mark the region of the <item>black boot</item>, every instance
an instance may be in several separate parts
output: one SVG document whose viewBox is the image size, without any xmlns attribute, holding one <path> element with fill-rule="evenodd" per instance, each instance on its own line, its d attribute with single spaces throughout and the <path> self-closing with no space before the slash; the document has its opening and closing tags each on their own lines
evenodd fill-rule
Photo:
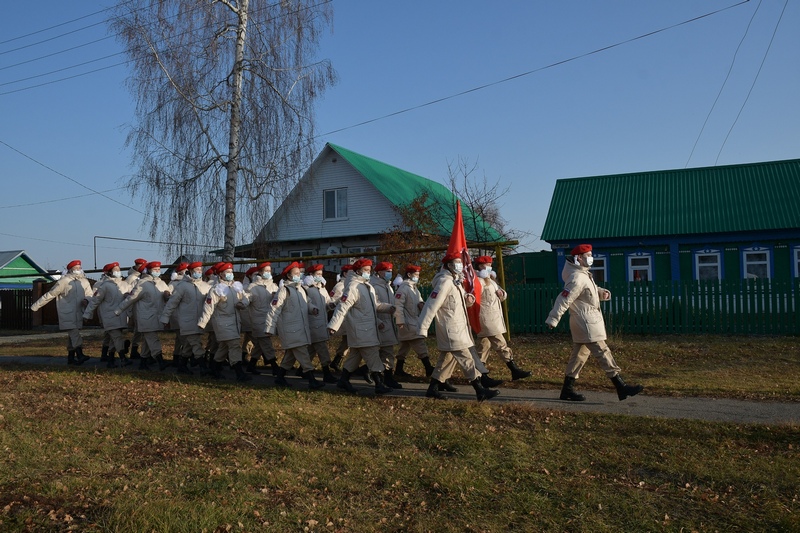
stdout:
<svg viewBox="0 0 800 533">
<path fill-rule="evenodd" d="M 449 382 L 449 379 L 447 379 L 443 382 L 437 382 L 438 384 L 438 390 L 440 391 L 453 392 L 458 392 L 458 389 Z"/>
<path fill-rule="evenodd" d="M 383 377 L 384 384 L 394 389 L 402 389 L 402 385 L 398 382 L 394 378 L 392 370 L 385 370 Z"/>
<path fill-rule="evenodd" d="M 297 367 L 293 368 L 294 372 L 297 377 L 304 377 L 305 373 L 302 369 L 301 365 Z"/>
<path fill-rule="evenodd" d="M 405 360 L 398 360 L 394 371 L 394 375 L 395 379 L 400 380 L 407 380 L 414 377 L 406 372 L 405 372 L 404 368 Z"/>
<path fill-rule="evenodd" d="M 471 384 L 475 390 L 477 399 L 479 402 L 490 399 L 498 395 L 499 395 L 500 391 L 487 388 L 484 388 L 481 383 L 482 380 L 478 378 L 472 381 Z"/>
<path fill-rule="evenodd" d="M 338 371 L 340 367 L 343 357 L 342 355 L 336 355 L 331 362 L 329 366 L 330 366 L 331 370 L 336 371 Z"/>
<path fill-rule="evenodd" d="M 420 359 L 425 368 L 425 373 L 426 377 L 430 377 L 434 371 L 434 367 L 431 363 L 429 357 L 425 357 Z"/>
<path fill-rule="evenodd" d="M 375 383 L 374 379 L 366 365 L 363 365 L 356 370 L 356 371 L 360 376 L 361 374 L 368 385 L 374 385 Z"/>
<path fill-rule="evenodd" d="M 139 351 L 139 346 L 135 344 L 133 344 L 131 350 L 130 355 L 130 359 L 140 359 L 141 355 Z"/>
<path fill-rule="evenodd" d="M 326 383 L 334 384 L 338 382 L 338 380 L 332 373 L 330 365 L 325 365 L 322 367 L 323 375 L 323 381 Z"/>
<path fill-rule="evenodd" d="M 385 384 L 383 377 L 383 373 L 379 372 L 372 372 L 372 377 L 375 384 L 375 394 L 384 394 L 392 392 L 393 389 Z"/>
<path fill-rule="evenodd" d="M 519 368 L 513 360 L 506 362 L 507 366 L 511 372 L 512 377 L 512 381 L 514 380 L 523 379 L 531 376 L 531 371 L 525 371 Z"/>
<path fill-rule="evenodd" d="M 107 356 L 107 368 L 117 368 L 118 365 L 115 362 L 115 351 L 109 350 Z"/>
<path fill-rule="evenodd" d="M 90 359 L 90 357 L 84 354 L 81 346 L 75 349 L 76 362 L 74 363 L 77 365 L 82 365 L 82 364 Z"/>
<path fill-rule="evenodd" d="M 149 365 L 149 358 L 140 356 L 139 359 L 139 365 L 138 369 L 141 370 L 150 370 Z"/>
<path fill-rule="evenodd" d="M 315 390 L 323 388 L 325 386 L 325 382 L 319 381 L 315 378 L 313 369 L 309 371 L 305 372 L 304 376 L 308 381 L 309 386 L 309 390 Z"/>
<path fill-rule="evenodd" d="M 154 359 L 158 362 L 159 366 L 159 370 L 163 371 L 164 370 L 170 366 L 171 362 L 167 360 L 164 359 L 162 353 L 160 352 L 154 356 Z"/>
<path fill-rule="evenodd" d="M 350 382 L 350 372 L 346 369 L 342 369 L 341 375 L 337 383 L 337 388 L 342 389 L 350 393 L 357 393 L 357 391 Z"/>
<path fill-rule="evenodd" d="M 259 358 L 253 358 L 251 357 L 247 365 L 246 371 L 247 370 L 250 374 L 259 375 L 262 373 L 257 369 L 257 364 L 259 360 L 260 356 Z"/>
<path fill-rule="evenodd" d="M 575 378 L 565 376 L 564 383 L 561 390 L 560 399 L 567 401 L 585 401 L 585 396 L 574 391 L 574 386 Z"/>
<path fill-rule="evenodd" d="M 292 387 L 288 382 L 285 377 L 287 373 L 287 370 L 279 366 L 277 369 L 277 374 L 274 381 L 275 385 L 283 387 Z"/>
<path fill-rule="evenodd" d="M 271 367 L 271 371 L 274 378 L 278 376 L 279 369 L 280 368 L 277 362 L 277 358 L 274 358 L 264 362 Z"/>
<path fill-rule="evenodd" d="M 69 350 L 68 353 L 68 365 L 75 365 L 77 364 L 75 358 L 75 351 L 73 350 Z"/>
<path fill-rule="evenodd" d="M 485 388 L 490 388 L 497 387 L 503 383 L 503 381 L 491 378 L 487 373 L 481 375 L 480 381 L 481 385 Z"/>
<path fill-rule="evenodd" d="M 119 352 L 119 357 L 121 366 L 123 367 L 128 366 L 132 364 L 132 361 L 128 358 L 126 357 L 127 353 L 127 348 L 122 350 L 124 351 Z M 130 341 L 126 341 L 126 343 L 128 342 Z"/>
<path fill-rule="evenodd" d="M 425 395 L 427 397 L 437 399 L 447 399 L 440 392 L 440 388 L 443 383 L 431 378 L 430 383 Z"/>
<path fill-rule="evenodd" d="M 630 386 L 625 383 L 619 374 L 618 374 L 611 379 L 617 391 L 618 397 L 620 401 L 625 400 L 627 397 L 636 395 L 643 390 L 644 387 L 640 385 L 634 385 Z"/>
<path fill-rule="evenodd" d="M 231 366 L 235 372 L 236 376 L 236 380 L 239 382 L 246 382 L 252 380 L 252 376 L 245 372 L 243 367 L 243 363 L 240 361 Z"/>
<path fill-rule="evenodd" d="M 107 362 L 108 358 L 109 346 L 102 346 L 101 350 L 101 354 L 100 361 L 103 362 Z"/>
<path fill-rule="evenodd" d="M 188 367 L 188 359 L 185 357 L 177 356 L 177 373 L 185 375 L 193 375 L 193 373 Z"/>
</svg>

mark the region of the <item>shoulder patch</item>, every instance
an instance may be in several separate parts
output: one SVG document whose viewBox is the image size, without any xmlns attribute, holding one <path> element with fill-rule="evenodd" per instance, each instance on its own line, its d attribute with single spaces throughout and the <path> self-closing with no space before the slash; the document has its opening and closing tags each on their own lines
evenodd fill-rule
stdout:
<svg viewBox="0 0 800 533">
<path fill-rule="evenodd" d="M 399 292 L 395 294 L 395 298 L 398 299 L 402 298 L 402 294 Z"/>
<path fill-rule="evenodd" d="M 334 297 L 335 295 L 335 291 L 330 291 L 329 294 L 330 297 Z"/>
<path fill-rule="evenodd" d="M 271 304 L 272 306 L 276 306 L 278 302 L 278 299 L 276 298 L 272 300 Z"/>
<path fill-rule="evenodd" d="M 208 296 L 206 299 L 206 303 L 209 304 L 213 303 L 212 302 L 212 300 L 211 296 Z"/>
<path fill-rule="evenodd" d="M 431 298 L 435 299 L 438 295 L 438 291 L 433 291 L 430 295 Z"/>
<path fill-rule="evenodd" d="M 561 292 L 561 296 L 565 298 L 569 296 L 570 292 L 569 290 L 565 289 Z"/>
<path fill-rule="evenodd" d="M 343 293 L 340 299 L 342 303 L 343 302 L 346 302 L 348 297 L 348 295 L 347 293 Z"/>
</svg>

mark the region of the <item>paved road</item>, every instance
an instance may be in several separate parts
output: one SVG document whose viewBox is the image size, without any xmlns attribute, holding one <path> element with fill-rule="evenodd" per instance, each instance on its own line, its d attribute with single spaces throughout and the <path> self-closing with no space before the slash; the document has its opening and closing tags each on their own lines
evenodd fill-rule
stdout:
<svg viewBox="0 0 800 533">
<path fill-rule="evenodd" d="M 620 402 L 614 392 L 583 391 L 588 400 L 581 402 L 566 402 L 558 400 L 558 390 L 548 389 L 511 389 L 500 386 L 501 394 L 490 402 L 523 403 L 538 408 L 559 411 L 584 412 L 679 419 L 690 419 L 720 422 L 768 424 L 783 423 L 800 423 L 800 403 L 757 402 L 725 399 L 695 398 L 679 398 L 648 396 L 646 390 L 641 394 Z M 94 357 L 80 367 L 67 367 L 65 356 L 16 356 L 0 355 L 0 369 L 7 370 L 15 365 L 52 366 L 80 370 L 97 369 L 106 370 L 98 357 Z M 423 397 L 428 385 L 421 383 L 403 383 L 403 390 L 396 390 L 390 396 L 405 397 Z M 444 393 L 451 400 L 474 400 L 474 393 L 470 385 L 458 385 L 459 393 Z M 267 376 L 254 376 L 248 386 L 271 386 L 274 378 Z M 372 388 L 358 378 L 353 378 L 352 382 L 362 395 L 372 395 Z M 307 386 L 302 378 L 289 378 L 294 387 L 303 389 Z M 1 345 L 13 342 L 7 338 L 0 338 L 0 354 L 4 351 Z M 138 372 L 136 364 L 123 371 Z M 233 373 L 228 371 L 228 379 L 233 380 Z M 336 390 L 334 385 L 328 385 L 328 390 Z M 174 373 L 172 368 L 163 372 Z M 175 374 L 181 379 L 187 378 Z"/>
</svg>

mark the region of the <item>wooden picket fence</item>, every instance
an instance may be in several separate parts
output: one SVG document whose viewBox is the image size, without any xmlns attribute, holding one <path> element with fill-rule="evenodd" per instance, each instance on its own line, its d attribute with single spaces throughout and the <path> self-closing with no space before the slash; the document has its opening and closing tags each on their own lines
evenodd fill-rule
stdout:
<svg viewBox="0 0 800 533">
<path fill-rule="evenodd" d="M 683 281 L 641 282 L 603 285 L 612 292 L 612 300 L 601 304 L 608 333 L 679 333 L 800 335 L 800 310 L 797 305 L 800 294 L 800 279 L 782 281 L 753 279 L 726 281 Z M 512 334 L 521 334 L 543 332 L 547 330 L 544 322 L 563 286 L 554 284 L 509 286 L 509 318 Z M 569 317 L 565 316 L 559 325 L 559 330 L 568 331 Z"/>
</svg>

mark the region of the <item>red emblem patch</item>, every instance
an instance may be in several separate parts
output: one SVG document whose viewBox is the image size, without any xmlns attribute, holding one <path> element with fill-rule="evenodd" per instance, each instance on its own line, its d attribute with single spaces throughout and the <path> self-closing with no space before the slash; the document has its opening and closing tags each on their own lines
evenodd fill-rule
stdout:
<svg viewBox="0 0 800 533">
<path fill-rule="evenodd" d="M 570 292 L 568 291 L 570 290 L 564 289 L 561 294 L 561 296 L 565 298 L 569 296 Z"/>
<path fill-rule="evenodd" d="M 395 296 L 395 298 L 399 299 L 403 296 L 399 293 L 396 293 Z"/>
<path fill-rule="evenodd" d="M 431 293 L 430 297 L 434 299 L 437 297 L 438 293 L 438 291 L 435 291 Z"/>
<path fill-rule="evenodd" d="M 207 297 L 206 302 L 207 304 L 211 304 L 212 303 L 212 299 L 211 297 Z"/>
<path fill-rule="evenodd" d="M 271 305 L 276 306 L 278 302 L 278 299 L 273 299 L 271 303 Z"/>
<path fill-rule="evenodd" d="M 340 300 L 342 301 L 340 302 L 346 302 L 347 300 L 347 296 L 348 296 L 347 294 L 343 294 Z"/>
<path fill-rule="evenodd" d="M 334 291 L 330 291 L 330 294 L 329 292 L 330 297 L 334 297 L 335 296 L 335 292 Z"/>
</svg>

